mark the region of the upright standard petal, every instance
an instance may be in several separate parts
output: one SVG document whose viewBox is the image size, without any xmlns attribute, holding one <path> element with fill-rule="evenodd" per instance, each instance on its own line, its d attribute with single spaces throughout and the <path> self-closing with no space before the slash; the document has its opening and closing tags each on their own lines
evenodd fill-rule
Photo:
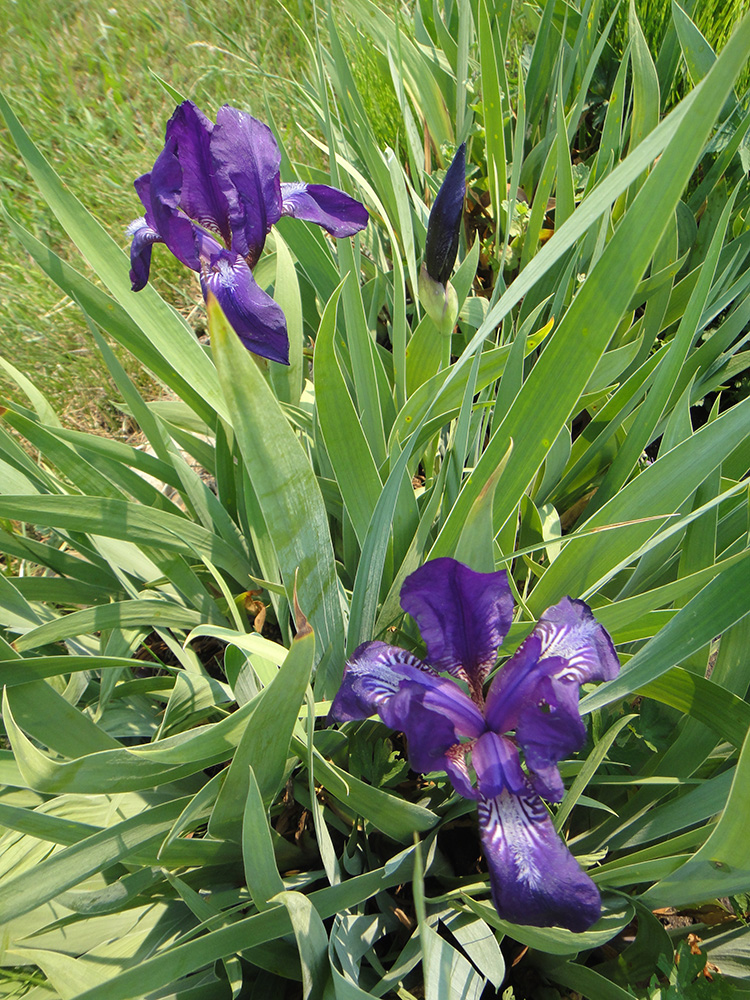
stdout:
<svg viewBox="0 0 750 1000">
<path fill-rule="evenodd" d="M 227 319 L 244 345 L 255 354 L 287 365 L 289 349 L 285 318 L 282 309 L 256 282 L 245 260 L 237 254 L 218 248 L 208 261 L 204 260 L 200 276 L 203 293 L 205 298 L 209 290 L 215 295 Z"/>
<path fill-rule="evenodd" d="M 513 601 L 505 571 L 485 574 L 474 571 L 456 560 L 445 557 L 427 562 L 405 580 L 401 592 L 401 606 L 416 620 L 427 649 L 427 662 L 436 669 L 447 671 L 468 681 L 473 700 L 482 705 L 482 684 L 495 662 L 498 650 L 510 626 L 513 608 Z"/>
<path fill-rule="evenodd" d="M 575 932 L 585 931 L 598 920 L 601 912 L 600 896 L 595 884 L 582 870 L 554 829 L 550 816 L 523 773 L 517 755 L 508 741 L 488 733 L 477 742 L 472 755 L 480 796 L 478 802 L 479 829 L 489 869 L 493 902 L 501 918 L 513 923 L 540 926 L 561 926 Z"/>
<path fill-rule="evenodd" d="M 229 246 L 231 239 L 227 199 L 216 177 L 216 167 L 212 153 L 212 134 L 215 126 L 192 101 L 185 101 L 178 106 L 167 124 L 166 141 L 174 140 L 176 155 L 182 171 L 182 181 L 180 207 L 189 219 L 218 236 Z"/>
<path fill-rule="evenodd" d="M 324 185 L 297 183 L 281 183 L 282 214 L 318 224 L 333 236 L 338 238 L 351 236 L 365 228 L 369 220 L 369 214 L 361 203 L 338 189 Z"/>
<path fill-rule="evenodd" d="M 139 191 L 142 201 L 148 197 L 151 206 L 146 213 L 147 222 L 153 220 L 153 226 L 170 250 L 183 264 L 196 271 L 200 269 L 200 258 L 196 245 L 196 227 L 180 209 L 182 194 L 183 173 L 177 154 L 177 140 L 173 137 L 167 141 L 163 150 L 157 158 L 148 180 L 147 191 L 144 177 L 138 180 L 142 182 Z"/>
<path fill-rule="evenodd" d="M 231 238 L 228 244 L 234 252 L 245 258 L 249 266 L 253 268 L 261 254 L 269 228 L 280 219 L 282 206 L 279 171 L 281 156 L 276 140 L 267 125 L 247 113 L 225 104 L 219 109 L 211 140 L 211 151 L 216 169 L 216 176 L 227 200 Z"/>
</svg>

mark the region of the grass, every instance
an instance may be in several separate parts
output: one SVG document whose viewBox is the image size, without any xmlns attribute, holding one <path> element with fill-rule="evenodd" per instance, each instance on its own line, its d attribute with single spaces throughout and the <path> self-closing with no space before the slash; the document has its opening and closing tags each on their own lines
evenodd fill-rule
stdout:
<svg viewBox="0 0 750 1000">
<path fill-rule="evenodd" d="M 750 0 L 689 0 L 680 4 L 690 15 L 703 35 L 716 53 L 720 52 L 737 23 L 750 8 Z M 654 56 L 658 52 L 670 21 L 670 4 L 651 0 L 636 0 L 636 8 L 639 20 L 650 49 Z M 621 4 L 613 33 L 613 42 L 619 51 L 623 50 L 627 40 L 628 4 Z M 735 89 L 738 94 L 744 93 L 750 84 L 750 63 L 736 80 Z M 676 88 L 675 98 L 679 99 L 686 92 L 687 80 L 683 73 L 683 83 Z M 605 16 L 609 16 L 616 6 L 615 0 L 609 0 L 604 6 Z"/>
<path fill-rule="evenodd" d="M 131 181 L 149 169 L 161 147 L 165 123 L 175 106 L 158 77 L 209 111 L 226 102 L 237 104 L 264 118 L 268 102 L 282 130 L 300 117 L 289 113 L 291 87 L 284 77 L 298 76 L 303 53 L 286 13 L 278 4 L 261 0 L 250 7 L 241 0 L 222 0 L 203 9 L 180 0 L 157 0 L 145 5 L 126 0 L 42 0 L 34 4 L 10 1 L 0 6 L 0 71 L 8 96 L 24 125 L 71 189 L 126 248 L 125 226 L 142 212 Z M 0 241 L 0 326 L 4 332 L 1 353 L 18 368 L 30 374 L 69 424 L 111 432 L 119 429 L 123 418 L 112 401 L 113 391 L 90 340 L 88 330 L 72 300 L 62 296 L 9 237 Z M 75 267 L 84 266 L 50 210 L 37 193 L 4 130 L 0 128 L 0 177 L 3 203 L 21 223 Z M 199 328 L 202 324 L 203 306 L 197 279 L 161 248 L 155 248 L 154 282 L 164 296 Z M 141 369 L 123 358 L 131 375 L 147 395 L 161 391 Z M 18 391 L 0 375 L 0 393 Z"/>
<path fill-rule="evenodd" d="M 294 103 L 294 80 L 300 80 L 307 56 L 281 4 L 263 0 L 250 6 L 240 0 L 223 0 L 208 6 L 194 6 L 183 0 L 156 0 L 148 5 L 112 0 L 41 0 L 33 6 L 20 0 L 0 4 L 0 73 L 17 114 L 69 187 L 126 248 L 125 226 L 141 211 L 131 181 L 151 166 L 161 147 L 164 125 L 175 104 L 158 77 L 209 111 L 226 102 L 240 105 L 265 118 L 267 102 L 286 141 L 294 143 L 295 122 L 311 123 Z M 0 352 L 35 381 L 69 425 L 118 433 L 124 420 L 79 311 L 29 261 L 12 238 L 0 241 L 0 324 L 4 335 Z M 86 268 L 30 180 L 12 145 L 0 127 L 0 180 L 5 204 L 26 227 L 70 263 Z M 383 61 L 373 49 L 361 49 L 352 69 L 364 95 L 379 94 L 373 121 L 379 142 L 398 148 L 404 138 L 394 132 L 395 100 Z M 196 276 L 187 272 L 165 249 L 155 248 L 153 279 L 159 291 L 201 331 L 204 323 L 203 303 Z M 161 392 L 143 369 L 120 356 L 133 379 L 147 396 Z M 728 32 L 727 18 L 703 18 L 700 22 L 718 48 Z M 643 24 L 655 50 L 658 45 L 660 4 L 650 5 Z M 0 372 L 0 394 L 18 391 Z M 750 0 L 733 0 L 731 23 Z M 295 14 L 309 27 L 310 16 L 301 0 Z"/>
</svg>

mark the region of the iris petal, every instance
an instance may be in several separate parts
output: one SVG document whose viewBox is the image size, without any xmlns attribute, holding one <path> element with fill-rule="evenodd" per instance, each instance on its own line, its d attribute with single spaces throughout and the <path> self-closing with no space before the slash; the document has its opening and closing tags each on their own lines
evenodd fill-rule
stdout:
<svg viewBox="0 0 750 1000">
<path fill-rule="evenodd" d="M 478 803 L 479 829 L 489 869 L 493 902 L 501 918 L 513 923 L 541 926 L 561 926 L 575 932 L 587 930 L 599 918 L 601 911 L 599 892 L 590 878 L 584 873 L 555 830 L 548 812 L 522 772 L 516 755 L 495 734 L 486 734 L 478 743 L 473 753 L 480 795 Z"/>
<path fill-rule="evenodd" d="M 526 764 L 532 774 L 532 782 L 537 791 L 550 801 L 560 801 L 564 793 L 564 786 L 557 767 L 559 761 L 581 747 L 585 741 L 586 731 L 579 713 L 579 684 L 557 682 L 551 677 L 544 677 L 537 686 L 534 699 L 521 710 L 518 717 L 516 732 L 518 741 L 523 748 Z"/>
<path fill-rule="evenodd" d="M 479 793 L 473 786 L 466 758 L 466 751 L 472 748 L 466 744 L 455 744 L 445 750 L 442 759 L 442 766 L 448 775 L 455 789 L 465 798 L 476 800 Z"/>
<path fill-rule="evenodd" d="M 176 152 L 176 141 L 173 137 L 167 143 L 155 162 L 149 181 L 150 201 L 150 211 L 147 210 L 147 221 L 153 216 L 153 226 L 173 254 L 185 265 L 196 271 L 200 270 L 200 260 L 195 241 L 195 225 L 179 210 L 182 194 L 182 170 Z"/>
<path fill-rule="evenodd" d="M 476 572 L 454 559 L 440 558 L 427 562 L 405 580 L 401 593 L 401 606 L 416 620 L 427 649 L 429 663 L 436 668 L 467 679 L 474 699 L 481 702 L 481 685 L 495 661 L 498 649 L 510 626 L 513 608 L 513 602 L 505 571 L 485 574 Z"/>
<path fill-rule="evenodd" d="M 127 228 L 127 235 L 131 236 L 132 240 L 130 252 L 131 262 L 130 278 L 133 291 L 140 291 L 147 283 L 149 278 L 152 246 L 156 242 L 162 242 L 158 232 L 149 226 L 145 218 L 140 218 L 133 221 Z"/>
<path fill-rule="evenodd" d="M 380 707 L 396 694 L 403 680 L 416 680 L 421 676 L 422 664 L 420 660 L 405 650 L 382 642 L 374 641 L 361 644 L 347 663 L 342 683 L 331 706 L 330 717 L 333 721 L 342 722 L 364 719 L 376 713 Z"/>
<path fill-rule="evenodd" d="M 498 733 L 507 732 L 515 727 L 519 711 L 528 700 L 534 697 L 534 689 L 543 675 L 540 668 L 541 640 L 535 633 L 531 633 L 510 659 L 501 669 L 492 681 L 486 698 L 485 713 L 489 728 Z"/>
<path fill-rule="evenodd" d="M 533 773 L 533 781 L 540 794 L 553 801 L 559 801 L 563 793 L 563 784 L 556 766 L 558 761 L 581 746 L 585 739 L 585 727 L 580 717 L 578 704 L 580 684 L 593 680 L 610 678 L 616 675 L 619 665 L 611 639 L 584 602 L 565 598 L 542 615 L 535 629 L 497 675 L 488 692 L 485 712 L 489 728 L 499 733 L 515 728 L 518 742 L 523 747 L 528 767 Z"/>
<path fill-rule="evenodd" d="M 367 642 L 358 648 L 348 662 L 341 687 L 332 704 L 331 717 L 340 722 L 366 718 L 377 712 L 388 726 L 408 732 L 410 713 L 421 708 L 436 719 L 447 719 L 456 735 L 451 742 L 456 742 L 457 736 L 476 737 L 485 731 L 485 724 L 481 713 L 453 681 L 438 676 L 427 669 L 418 658 L 398 647 L 381 642 Z M 399 697 L 406 690 L 408 697 Z"/>
<path fill-rule="evenodd" d="M 578 710 L 579 687 L 576 682 L 557 682 L 552 679 L 556 673 L 564 673 L 568 662 L 560 657 L 540 659 L 541 641 L 538 635 L 532 633 L 502 670 L 489 689 L 485 710 L 488 728 L 499 734 L 515 729 L 518 741 L 523 748 L 534 786 L 539 793 L 550 801 L 560 801 L 565 788 L 556 766 L 558 761 L 580 747 L 585 740 L 586 731 Z"/>
<path fill-rule="evenodd" d="M 205 296 L 210 291 L 215 295 L 227 319 L 244 345 L 253 353 L 284 364 L 288 364 L 288 342 L 284 313 L 278 304 L 256 283 L 251 271 L 244 259 L 240 256 L 219 248 L 201 270 L 201 285 Z"/>
<path fill-rule="evenodd" d="M 318 224 L 333 236 L 338 238 L 350 236 L 365 228 L 369 219 L 369 214 L 362 204 L 338 189 L 323 185 L 296 183 L 281 183 L 282 206 L 282 214 Z"/>
<path fill-rule="evenodd" d="M 229 245 L 231 238 L 227 199 L 216 178 L 216 167 L 212 154 L 212 134 L 215 126 L 191 101 L 185 101 L 178 106 L 167 124 L 166 140 L 175 142 L 175 151 L 182 173 L 180 207 L 189 219 L 219 236 Z"/>
<path fill-rule="evenodd" d="M 560 657 L 568 663 L 559 676 L 564 679 L 576 680 L 579 685 L 595 680 L 609 680 L 615 677 L 619 670 L 619 661 L 609 634 L 595 618 L 586 602 L 565 597 L 557 604 L 547 609 L 541 616 L 535 630 L 542 640 L 542 657 Z"/>
<path fill-rule="evenodd" d="M 227 201 L 231 231 L 231 249 L 245 258 L 252 269 L 255 265 L 264 246 L 267 233 L 280 217 L 282 208 L 279 171 L 281 156 L 276 140 L 267 125 L 247 113 L 225 104 L 219 110 L 211 141 L 211 152 L 216 165 L 217 179 L 222 188 Z"/>
<path fill-rule="evenodd" d="M 377 712 L 386 725 L 405 734 L 408 746 L 409 761 L 413 769 L 423 773 L 435 770 L 446 770 L 461 794 L 474 798 L 460 737 L 472 738 L 481 735 L 485 728 L 483 717 L 476 707 L 454 682 L 432 673 L 413 655 L 397 647 L 380 642 L 370 642 L 360 645 L 348 662 L 342 683 L 331 707 L 330 718 L 340 722 L 366 718 Z"/>
<path fill-rule="evenodd" d="M 472 762 L 477 775 L 478 790 L 484 798 L 494 798 L 509 788 L 513 790 L 523 787 L 524 777 L 517 751 L 511 740 L 488 731 L 478 739 L 472 749 Z"/>
<path fill-rule="evenodd" d="M 145 212 L 145 220 L 151 228 L 155 228 L 155 222 L 151 205 L 151 171 L 136 178 L 134 182 L 134 187 L 143 205 Z"/>
<path fill-rule="evenodd" d="M 446 715 L 427 707 L 424 687 L 412 682 L 406 682 L 379 714 L 389 727 L 403 732 L 406 737 L 409 762 L 414 771 L 425 774 L 434 771 L 444 771 L 448 773 L 454 786 L 464 797 L 474 798 L 476 794 L 472 787 L 464 752 L 470 747 L 461 743 L 455 723 Z"/>
<path fill-rule="evenodd" d="M 522 709 L 540 700 L 536 690 L 547 678 L 551 678 L 558 693 L 556 699 L 577 711 L 578 686 L 591 680 L 610 679 L 619 671 L 619 662 L 609 635 L 584 602 L 566 598 L 543 613 L 533 631 L 495 677 L 487 695 L 486 714 L 491 729 L 503 732 L 515 727 Z M 570 696 L 563 695 L 569 688 Z"/>
</svg>

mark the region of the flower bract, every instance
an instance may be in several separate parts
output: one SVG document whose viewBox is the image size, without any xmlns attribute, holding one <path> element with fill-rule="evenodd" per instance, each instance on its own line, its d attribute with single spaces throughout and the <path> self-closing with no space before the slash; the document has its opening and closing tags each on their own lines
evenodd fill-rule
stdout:
<svg viewBox="0 0 750 1000">
<path fill-rule="evenodd" d="M 417 621 L 427 652 L 425 661 L 398 647 L 377 641 L 362 644 L 348 662 L 342 683 L 331 708 L 331 718 L 340 722 L 363 719 L 377 713 L 387 726 L 405 733 L 411 767 L 419 772 L 446 771 L 458 793 L 477 802 L 480 835 L 488 866 L 493 901 L 501 918 L 519 924 L 565 927 L 577 933 L 588 929 L 601 915 L 600 893 L 557 834 L 543 799 L 560 802 L 564 791 L 557 762 L 583 745 L 586 733 L 578 708 L 580 684 L 615 677 L 620 666 L 610 637 L 583 601 L 565 598 L 543 613 L 532 632 L 494 677 L 485 698 L 484 685 L 511 624 L 513 602 L 505 571 L 481 574 L 450 558 L 430 560 L 405 580 L 401 593 L 402 607 Z"/>
<path fill-rule="evenodd" d="M 157 158 L 151 171 L 134 182 L 146 214 L 127 227 L 132 239 L 130 276 L 134 292 L 143 288 L 149 279 L 152 244 L 162 242 L 185 265 L 199 273 L 204 297 L 211 290 L 242 342 L 252 352 L 278 362 L 288 363 L 288 342 L 285 317 L 279 305 L 256 283 L 252 272 L 262 252 L 269 228 L 285 214 L 317 224 L 336 237 L 347 237 L 365 228 L 369 217 L 363 205 L 343 192 L 325 185 L 280 182 L 280 150 L 268 125 L 228 104 L 220 108 L 214 124 L 190 100 L 179 105 L 167 124 L 164 148 Z"/>
</svg>

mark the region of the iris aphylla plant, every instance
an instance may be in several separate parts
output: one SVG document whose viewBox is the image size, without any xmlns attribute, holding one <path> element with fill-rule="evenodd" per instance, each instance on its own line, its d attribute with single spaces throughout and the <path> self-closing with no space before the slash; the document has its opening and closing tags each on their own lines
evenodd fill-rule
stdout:
<svg viewBox="0 0 750 1000">
<path fill-rule="evenodd" d="M 327 185 L 280 182 L 281 153 L 269 126 L 245 112 L 225 104 L 218 110 L 215 124 L 192 102 L 183 101 L 167 123 L 164 147 L 151 171 L 135 179 L 135 187 L 146 214 L 130 223 L 132 290 L 139 291 L 148 283 L 153 243 L 162 242 L 186 266 L 198 272 L 204 297 L 212 292 L 239 338 L 252 353 L 287 365 L 289 349 L 285 316 L 279 304 L 254 281 L 253 270 L 261 255 L 269 229 L 285 215 L 318 224 L 334 237 L 352 236 L 367 225 L 369 214 L 362 204 L 340 190 Z"/>
<path fill-rule="evenodd" d="M 2 579 L 3 776 L 17 784 L 1 810 L 0 909 L 6 962 L 38 965 L 61 996 L 74 980 L 86 1000 L 187 993 L 300 995 L 284 977 L 316 976 L 307 993 L 480 997 L 492 987 L 527 997 L 526 969 L 545 991 L 600 1000 L 645 980 L 675 949 L 651 908 L 678 909 L 746 892 L 748 590 L 746 495 L 734 494 L 747 468 L 747 404 L 731 407 L 691 434 L 688 403 L 724 382 L 745 331 L 746 192 L 721 209 L 738 178 L 707 153 L 694 189 L 686 187 L 747 52 L 750 25 L 723 49 L 682 118 L 644 112 L 646 52 L 625 63 L 601 155 L 587 158 L 593 179 L 579 201 L 566 168 L 567 126 L 587 104 L 587 92 L 560 97 L 556 144 L 542 99 L 552 77 L 577 85 L 595 69 L 583 17 L 576 64 L 569 29 L 560 40 L 561 74 L 536 57 L 522 113 L 504 74 L 505 41 L 482 4 L 454 5 L 485 91 L 494 82 L 512 129 L 475 128 L 493 102 L 442 71 L 434 89 L 431 53 L 400 31 L 401 49 L 430 128 L 411 148 L 411 176 L 369 145 L 344 56 L 336 53 L 336 106 L 326 138 L 333 184 L 358 183 L 374 220 L 353 247 L 280 217 L 290 196 L 271 157 L 271 210 L 222 158 L 223 110 L 189 144 L 178 127 L 163 164 L 175 186 L 149 185 L 153 231 L 204 279 L 225 268 L 227 317 L 251 279 L 285 311 L 293 349 L 314 335 L 313 371 L 256 365 L 209 300 L 210 353 L 150 286 L 133 293 L 122 249 L 66 190 L 0 99 L 0 108 L 38 182 L 107 289 L 95 286 L 16 226 L 40 263 L 105 334 L 132 351 L 180 398 L 148 408 L 108 356 L 119 390 L 159 456 L 62 430 L 36 397 L 33 411 L 6 399 L 3 423 L 26 438 L 43 461 L 27 461 L 0 426 Z M 472 298 L 470 237 L 457 269 L 445 197 L 433 201 L 430 231 L 444 218 L 443 239 L 424 249 L 425 272 L 458 298 L 458 332 L 421 321 L 415 288 L 424 241 L 422 140 L 446 151 L 466 136 L 474 197 L 495 177 L 494 219 L 508 188 L 537 191 L 537 231 L 555 193 L 555 234 L 540 251 L 531 223 L 523 268 L 485 313 Z M 264 581 L 283 647 L 251 632 L 244 610 L 250 581 Z M 421 630 L 425 647 L 372 644 L 400 621 L 395 602 L 405 579 L 404 606 Z M 721 928 L 710 959 L 745 976 L 743 928 Z M 135 652 L 156 629 L 180 664 L 152 670 Z M 408 760 L 425 781 L 402 781 L 403 764 L 374 716 L 405 735 Z M 228 641 L 221 674 L 198 659 L 198 637 Z M 488 871 L 477 893 L 475 834 L 453 817 L 476 812 Z M 314 631 L 287 642 L 296 569 L 300 604 Z M 216 495 L 176 454 L 185 441 L 216 480 Z M 525 608 L 506 636 L 513 610 L 497 559 L 506 561 Z M 596 487 L 603 505 L 562 528 L 566 513 Z M 415 834 L 431 845 L 422 914 Z M 143 467 L 185 497 L 179 506 L 136 474 Z M 278 215 L 277 265 L 256 258 Z M 603 625 L 627 663 L 615 680 L 585 691 L 617 668 Z M 584 743 L 583 711 L 594 720 L 586 763 L 573 760 Z M 637 458 L 660 433 L 665 445 L 646 469 Z M 506 971 L 498 937 L 507 952 L 529 946 L 522 962 Z M 535 52 L 554 53 L 554 17 Z M 587 409 L 596 417 L 576 437 L 572 420 Z M 597 920 L 599 897 L 607 914 L 591 934 L 570 933 Z M 464 179 L 458 166 L 455 192 L 460 226 Z M 559 810 L 563 777 L 581 767 Z M 614 449 L 622 467 L 602 490 Z M 332 701 L 340 726 L 339 733 L 323 725 Z M 564 828 L 583 870 L 553 828 Z M 30 522 L 44 530 L 19 534 L 12 525 Z M 351 660 L 338 697 L 346 641 Z M 300 181 L 324 179 L 301 164 Z M 484 577 L 441 559 L 460 558 Z M 536 335 L 555 317 L 542 349 Z M 404 927 L 414 901 L 418 928 Z M 460 837 L 472 853 L 449 853 Z M 685 227 L 684 197 L 697 225 Z M 680 233 L 661 240 L 675 218 Z"/>
<path fill-rule="evenodd" d="M 484 686 L 511 623 L 514 606 L 506 572 L 480 573 L 449 557 L 430 560 L 403 582 L 400 604 L 416 620 L 427 651 L 424 662 L 404 649 L 376 640 L 360 645 L 348 662 L 341 687 L 332 704 L 331 719 L 341 722 L 360 720 L 377 713 L 387 726 L 405 733 L 411 767 L 418 772 L 446 771 L 458 794 L 477 802 L 480 835 L 489 870 L 492 898 L 500 917 L 516 924 L 564 927 L 579 933 L 589 928 L 601 915 L 600 893 L 557 834 L 543 799 L 558 803 L 565 793 L 557 762 L 582 746 L 587 734 L 577 706 L 581 684 L 615 678 L 620 668 L 611 638 L 583 601 L 565 598 L 544 612 L 530 635 L 496 674 L 485 696 Z"/>
</svg>

